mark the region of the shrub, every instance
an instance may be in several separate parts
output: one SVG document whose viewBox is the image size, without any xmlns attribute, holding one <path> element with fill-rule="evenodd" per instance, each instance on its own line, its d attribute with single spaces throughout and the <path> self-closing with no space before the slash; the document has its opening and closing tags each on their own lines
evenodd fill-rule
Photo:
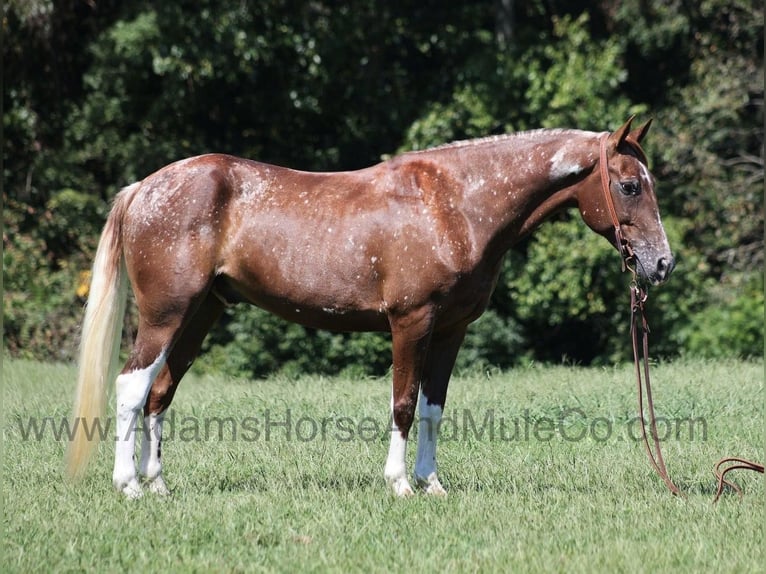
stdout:
<svg viewBox="0 0 766 574">
<path fill-rule="evenodd" d="M 692 317 L 690 322 L 683 330 L 686 351 L 689 355 L 704 357 L 761 357 L 764 352 L 764 283 L 762 274 L 755 274 L 747 280 L 738 288 L 719 290 L 713 301 Z"/>
</svg>

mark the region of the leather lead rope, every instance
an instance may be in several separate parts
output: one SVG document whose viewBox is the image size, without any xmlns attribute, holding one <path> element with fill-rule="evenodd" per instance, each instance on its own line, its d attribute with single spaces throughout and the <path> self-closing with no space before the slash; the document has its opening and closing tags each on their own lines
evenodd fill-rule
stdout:
<svg viewBox="0 0 766 574">
<path fill-rule="evenodd" d="M 604 134 L 600 139 L 600 177 L 606 205 L 613 224 L 616 243 L 622 259 L 622 271 L 629 270 L 633 277 L 630 285 L 631 297 L 631 335 L 638 395 L 639 420 L 641 424 L 642 440 L 651 465 L 662 479 L 673 494 L 683 496 L 683 494 L 670 478 L 662 454 L 656 426 L 656 417 L 653 404 L 649 367 L 648 333 L 649 329 L 645 313 L 645 304 L 649 294 L 640 286 L 634 264 L 634 254 L 629 243 L 622 235 L 619 220 L 610 190 L 610 180 L 607 161 L 607 146 L 608 134 Z M 732 470 L 743 469 L 764 473 L 764 465 L 737 457 L 727 457 L 720 460 L 715 466 L 714 473 L 718 481 L 717 491 L 713 503 L 717 502 L 726 486 L 732 488 L 741 496 L 741 489 L 735 484 L 726 479 L 725 475 Z M 646 426 L 645 409 L 649 417 L 649 431 L 654 447 L 653 451 L 647 434 Z M 628 138 L 628 142 L 640 150 L 638 143 Z M 642 361 L 639 357 L 639 345 L 641 348 Z M 641 346 L 639 342 L 639 329 L 641 333 Z M 646 395 L 646 409 L 643 403 Z M 722 469 L 727 463 L 731 465 Z"/>
<path fill-rule="evenodd" d="M 669 477 L 661 450 L 656 425 L 656 418 L 653 403 L 649 370 L 648 335 L 649 329 L 644 310 L 644 305 L 648 297 L 647 293 L 642 289 L 634 279 L 631 285 L 631 334 L 638 395 L 639 418 L 641 425 L 642 438 L 646 452 L 652 466 L 665 483 L 669 490 L 676 495 L 682 495 L 680 490 Z M 645 410 L 648 411 L 649 421 L 649 429 L 654 447 L 653 452 L 647 436 Z M 639 329 L 641 331 L 643 362 L 639 358 Z M 646 410 L 644 404 L 644 388 L 646 399 Z M 643 379 L 641 371 L 641 364 L 643 364 Z M 631 272 L 636 273 L 631 267 Z"/>
<path fill-rule="evenodd" d="M 725 479 L 725 475 L 730 471 L 740 469 L 752 470 L 763 474 L 765 465 L 737 457 L 724 457 L 716 463 L 714 473 L 718 481 L 717 491 L 713 503 L 717 502 L 724 490 L 724 486 L 728 486 L 737 492 L 737 493 L 742 498 L 742 491 L 736 484 Z M 732 464 L 722 470 L 721 467 L 727 464 Z"/>
</svg>

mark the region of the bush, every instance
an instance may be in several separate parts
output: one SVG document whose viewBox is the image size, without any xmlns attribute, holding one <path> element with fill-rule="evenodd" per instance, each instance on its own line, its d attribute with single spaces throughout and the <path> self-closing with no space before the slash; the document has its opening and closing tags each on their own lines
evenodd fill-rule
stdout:
<svg viewBox="0 0 766 574">
<path fill-rule="evenodd" d="M 4 284 L 4 346 L 14 356 L 52 360 L 71 360 L 76 356 L 80 320 L 87 290 L 82 290 L 83 283 L 87 284 L 87 271 L 90 267 L 89 254 L 93 253 L 97 238 L 96 231 L 101 223 L 101 216 L 95 199 L 72 190 L 63 190 L 50 198 L 43 209 L 35 209 L 6 198 L 3 262 Z"/>
<path fill-rule="evenodd" d="M 386 334 L 374 333 L 343 334 L 309 329 L 297 324 L 287 322 L 257 307 L 240 305 L 227 312 L 203 345 L 202 355 L 195 365 L 195 371 L 205 373 L 214 372 L 236 377 L 260 378 L 278 372 L 291 377 L 307 372 L 331 375 L 343 373 L 349 375 L 364 376 L 385 374 L 391 363 L 390 337 Z"/>
<path fill-rule="evenodd" d="M 764 283 L 762 274 L 757 274 L 748 279 L 740 289 L 721 290 L 710 304 L 693 316 L 683 331 L 685 339 L 685 349 L 688 354 L 694 356 L 715 358 L 736 356 L 745 358 L 762 356 L 764 351 Z"/>
<path fill-rule="evenodd" d="M 456 366 L 457 370 L 485 370 L 491 367 L 498 368 L 508 368 L 520 363 L 524 356 L 524 341 L 519 324 L 512 318 L 502 316 L 492 309 L 488 309 L 479 319 L 469 326 L 465 339 L 458 356 Z"/>
</svg>

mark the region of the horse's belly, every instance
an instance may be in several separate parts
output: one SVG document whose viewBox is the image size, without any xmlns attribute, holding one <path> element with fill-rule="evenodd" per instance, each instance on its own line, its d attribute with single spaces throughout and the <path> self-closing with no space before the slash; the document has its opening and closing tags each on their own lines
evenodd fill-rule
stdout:
<svg viewBox="0 0 766 574">
<path fill-rule="evenodd" d="M 385 308 L 369 285 L 353 284 L 336 277 L 334 281 L 327 277 L 311 277 L 310 273 L 296 277 L 267 273 L 249 272 L 236 277 L 226 276 L 219 277 L 214 287 L 219 297 L 230 303 L 245 302 L 258 306 L 287 320 L 313 328 L 337 331 L 388 331 L 389 325 Z"/>
<path fill-rule="evenodd" d="M 312 328 L 340 332 L 390 331 L 390 327 L 387 316 L 383 313 L 372 311 L 363 311 L 357 310 L 347 311 L 331 307 L 316 308 L 302 307 L 294 305 L 279 305 L 270 309 L 261 303 L 262 307 L 287 320 Z"/>
<path fill-rule="evenodd" d="M 369 309 L 351 308 L 330 303 L 319 306 L 307 300 L 286 298 L 277 294 L 260 292 L 244 295 L 238 294 L 234 295 L 228 294 L 221 297 L 231 303 L 238 302 L 246 302 L 257 306 L 282 318 L 312 328 L 343 332 L 389 331 L 389 324 L 387 315 L 379 309 Z"/>
</svg>

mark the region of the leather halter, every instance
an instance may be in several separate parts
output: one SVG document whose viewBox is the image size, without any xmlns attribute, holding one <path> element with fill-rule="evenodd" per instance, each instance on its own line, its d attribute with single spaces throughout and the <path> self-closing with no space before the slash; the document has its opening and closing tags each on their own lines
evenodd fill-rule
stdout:
<svg viewBox="0 0 766 574">
<path fill-rule="evenodd" d="M 649 371 L 648 328 L 645 312 L 645 304 L 648 298 L 648 292 L 640 285 L 634 265 L 635 259 L 634 253 L 629 243 L 622 234 L 621 228 L 611 192 L 611 184 L 607 162 L 607 142 L 609 135 L 604 133 L 600 139 L 599 171 L 605 202 L 613 224 L 616 244 L 621 256 L 623 271 L 628 270 L 633 274 L 630 286 L 631 294 L 631 335 L 638 396 L 639 417 L 643 442 L 650 463 L 672 493 L 683 496 L 680 490 L 669 477 L 662 454 L 656 426 L 656 417 L 653 404 Z M 741 496 L 741 489 L 735 484 L 726 479 L 725 475 L 731 470 L 745 469 L 763 473 L 765 465 L 737 457 L 727 457 L 720 460 L 715 466 L 714 473 L 718 482 L 714 503 L 719 499 L 725 486 L 732 488 Z M 639 159 L 646 164 L 646 158 L 637 142 L 628 136 L 626 140 L 639 154 Z M 646 428 L 645 409 L 649 417 L 649 428 L 654 448 L 654 452 L 650 445 Z M 642 334 L 642 344 L 639 346 L 639 329 Z M 646 410 L 644 406 L 644 389 L 646 397 Z M 643 357 L 643 362 L 639 357 L 640 353 Z M 642 380 L 642 364 L 644 376 Z"/>
<path fill-rule="evenodd" d="M 613 224 L 616 243 L 617 247 L 622 258 L 623 271 L 629 268 L 634 256 L 633 251 L 629 243 L 624 237 L 622 233 L 621 228 L 611 192 L 611 182 L 609 174 L 607 158 L 607 141 L 610 134 L 603 134 L 600 139 L 600 146 L 599 169 L 602 189 L 607 209 Z M 627 140 L 632 144 L 639 149 L 637 143 Z"/>
</svg>

